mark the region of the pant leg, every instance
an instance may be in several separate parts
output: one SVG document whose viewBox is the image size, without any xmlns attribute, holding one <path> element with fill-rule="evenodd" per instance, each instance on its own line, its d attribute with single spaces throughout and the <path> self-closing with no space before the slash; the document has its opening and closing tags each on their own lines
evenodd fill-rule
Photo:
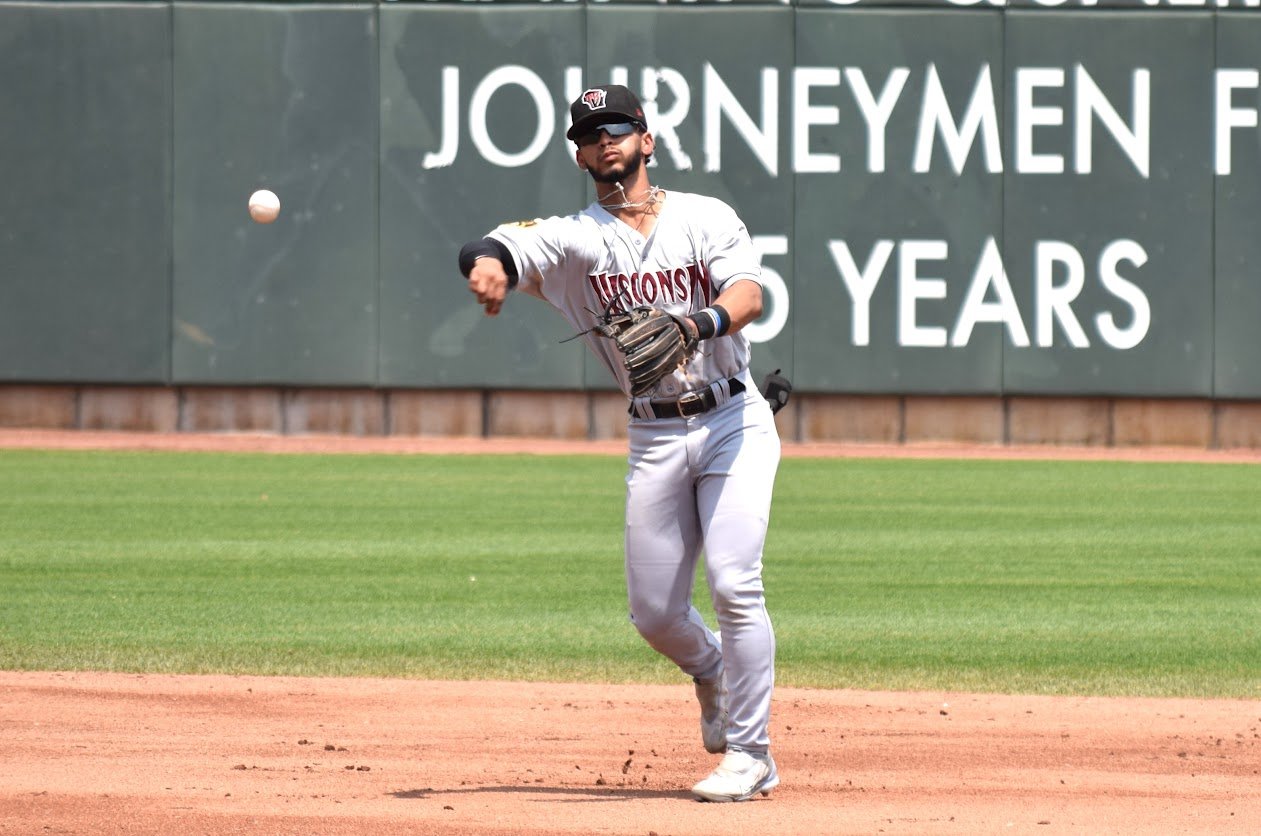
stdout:
<svg viewBox="0 0 1261 836">
<path fill-rule="evenodd" d="M 741 408 L 721 410 L 711 428 L 705 470 L 698 484 L 697 500 L 705 547 L 706 575 L 720 628 L 730 703 L 729 745 L 753 751 L 766 751 L 769 746 L 769 720 L 774 677 L 775 636 L 764 598 L 762 559 L 772 499 L 773 484 L 780 458 L 780 443 L 769 408 L 759 396 L 749 396 Z"/>
<path fill-rule="evenodd" d="M 630 422 L 630 450 L 626 505 L 625 568 L 631 621 L 649 645 L 694 677 L 711 672 L 721 659 L 720 645 L 692 603 L 696 563 L 700 554 L 701 532 L 697 514 L 693 474 L 689 467 L 687 448 L 687 428 L 684 422 Z"/>
</svg>

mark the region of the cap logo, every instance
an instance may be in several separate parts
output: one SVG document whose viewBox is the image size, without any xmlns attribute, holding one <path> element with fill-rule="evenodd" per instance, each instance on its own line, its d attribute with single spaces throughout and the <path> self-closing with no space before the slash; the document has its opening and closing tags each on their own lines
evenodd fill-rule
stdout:
<svg viewBox="0 0 1261 836">
<path fill-rule="evenodd" d="M 581 101 L 586 104 L 590 111 L 594 111 L 605 107 L 607 91 L 603 89 L 593 88 L 585 91 L 582 96 Z"/>
</svg>

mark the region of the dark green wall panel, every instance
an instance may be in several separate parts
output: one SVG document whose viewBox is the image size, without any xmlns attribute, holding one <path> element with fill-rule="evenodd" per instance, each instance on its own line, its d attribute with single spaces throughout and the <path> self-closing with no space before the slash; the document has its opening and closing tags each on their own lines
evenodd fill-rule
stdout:
<svg viewBox="0 0 1261 836">
<path fill-rule="evenodd" d="M 370 384 L 377 376 L 377 153 L 378 120 L 375 11 L 372 7 L 178 5 L 174 18 L 175 82 L 174 378 L 177 382 L 337 384 Z M 271 225 L 253 224 L 246 211 L 247 198 L 257 187 L 275 190 L 283 204 L 279 219 Z"/>
<path fill-rule="evenodd" d="M 381 382 L 387 385 L 579 388 L 585 350 L 580 342 L 560 343 L 572 330 L 547 304 L 523 294 L 511 296 L 498 318 L 485 317 L 456 268 L 459 248 L 500 223 L 577 211 L 586 201 L 583 178 L 563 137 L 569 116 L 562 91 L 566 64 L 582 60 L 582 12 L 576 8 L 544 7 L 474 8 L 435 5 L 382 7 L 380 65 L 382 97 L 381 178 Z M 451 95 L 444 95 L 444 78 L 450 79 Z"/>
<path fill-rule="evenodd" d="M 799 385 L 814 390 L 884 393 L 995 393 L 1000 389 L 1001 331 L 993 326 L 978 326 L 961 346 L 949 344 L 962 300 L 984 241 L 1001 229 L 1001 177 L 991 172 L 979 137 L 966 157 L 952 162 L 934 129 L 920 130 L 927 89 L 938 89 L 959 120 L 978 89 L 1002 102 L 1000 15 L 867 10 L 843 15 L 806 9 L 797 14 L 797 65 L 835 72 L 833 79 L 822 75 L 809 96 L 810 108 L 835 108 L 835 118 L 819 115 L 819 123 L 810 127 L 808 152 L 818 159 L 800 167 L 796 195 L 796 348 Z M 859 106 L 859 90 L 892 104 L 885 130 L 870 130 Z M 828 157 L 839 158 L 840 171 L 826 172 Z M 931 152 L 917 163 L 917 148 Z M 931 83 L 928 67 L 934 67 L 937 81 Z"/>
<path fill-rule="evenodd" d="M 1211 391 L 1213 293 L 1211 140 L 1212 136 L 1213 17 L 1127 12 L 1048 15 L 1030 12 L 1007 15 L 1006 49 L 1009 78 L 1020 68 L 1062 69 L 1064 83 L 1030 86 L 1032 103 L 1046 111 L 1037 117 L 1053 119 L 1057 108 L 1063 123 L 1027 129 L 1027 144 L 1036 155 L 1061 158 L 1064 173 L 1031 173 L 1016 157 L 1015 108 L 1009 106 L 1008 163 L 1004 200 L 1008 269 L 1030 334 L 1031 348 L 1007 348 L 1004 366 L 1005 389 L 1015 393 L 1150 395 L 1208 395 Z M 1070 305 L 1074 317 L 1057 317 L 1041 339 L 1052 338 L 1050 347 L 1040 347 L 1033 264 L 1038 242 L 1061 242 L 1080 255 L 1082 288 Z M 1138 139 L 1117 140 L 1098 117 L 1078 118 L 1077 103 L 1088 100 L 1093 86 Z M 1150 137 L 1144 143 L 1136 129 L 1135 100 L 1142 100 L 1139 72 L 1150 72 Z M 1088 121 L 1093 130 L 1089 172 L 1082 147 L 1075 141 Z M 1055 286 L 1068 286 L 1077 268 L 1060 267 L 1048 275 Z M 1109 338 L 1099 318 L 1108 316 L 1121 334 Z M 1081 326 L 1074 345 L 1063 322 L 1074 320 Z M 1100 262 L 1131 254 L 1111 270 Z M 1137 151 L 1147 145 L 1150 160 Z M 1069 264 L 1077 258 L 1064 250 Z"/>
<path fill-rule="evenodd" d="M 171 61 L 168 7 L 156 5 L 72 6 L 52 5 L 0 5 L 0 379 L 50 381 L 163 382 L 169 372 L 170 154 Z"/>
<path fill-rule="evenodd" d="M 1261 203 L 1261 131 L 1256 126 L 1229 127 L 1229 121 L 1256 121 L 1261 107 L 1261 20 L 1255 15 L 1221 15 L 1217 22 L 1217 66 L 1243 72 L 1230 81 L 1234 89 L 1222 103 L 1222 109 L 1239 112 L 1221 114 L 1222 134 L 1229 139 L 1229 156 L 1224 155 L 1215 163 L 1218 170 L 1230 169 L 1216 177 L 1215 362 L 1214 389 L 1216 395 L 1229 398 L 1261 398 L 1261 237 L 1258 233 Z"/>
</svg>

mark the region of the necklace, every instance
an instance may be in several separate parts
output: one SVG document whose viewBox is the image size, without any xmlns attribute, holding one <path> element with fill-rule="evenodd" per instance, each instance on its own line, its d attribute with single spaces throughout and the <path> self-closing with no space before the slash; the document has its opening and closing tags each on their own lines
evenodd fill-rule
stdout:
<svg viewBox="0 0 1261 836">
<path fill-rule="evenodd" d="M 607 211 L 615 215 L 638 234 L 643 235 L 643 228 L 649 217 L 657 214 L 659 202 L 664 194 L 664 190 L 656 186 L 649 186 L 642 200 L 636 201 L 631 201 L 619 181 L 613 184 L 621 194 L 622 202 L 613 204 L 603 202 L 609 195 L 597 200 L 598 204 Z"/>
<path fill-rule="evenodd" d="M 650 186 L 642 200 L 632 202 L 619 181 L 615 185 L 622 199 L 619 203 L 608 203 L 604 202 L 606 198 L 598 199 L 597 203 L 603 208 L 607 210 L 634 209 L 646 207 L 656 203 L 664 190 L 656 186 Z"/>
</svg>

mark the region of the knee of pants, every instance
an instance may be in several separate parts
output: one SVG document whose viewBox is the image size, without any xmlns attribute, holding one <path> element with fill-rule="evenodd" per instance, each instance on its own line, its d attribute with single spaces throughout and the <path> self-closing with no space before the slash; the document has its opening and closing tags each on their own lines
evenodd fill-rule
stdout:
<svg viewBox="0 0 1261 836">
<path fill-rule="evenodd" d="M 760 606 L 764 589 L 760 574 L 718 577 L 711 582 L 712 603 L 717 616 L 736 616 L 748 612 L 750 608 Z"/>
<path fill-rule="evenodd" d="M 631 620 L 640 635 L 651 642 L 654 638 L 668 635 L 674 631 L 679 625 L 687 620 L 686 613 L 676 615 L 660 608 L 645 607 L 631 612 Z"/>
</svg>

